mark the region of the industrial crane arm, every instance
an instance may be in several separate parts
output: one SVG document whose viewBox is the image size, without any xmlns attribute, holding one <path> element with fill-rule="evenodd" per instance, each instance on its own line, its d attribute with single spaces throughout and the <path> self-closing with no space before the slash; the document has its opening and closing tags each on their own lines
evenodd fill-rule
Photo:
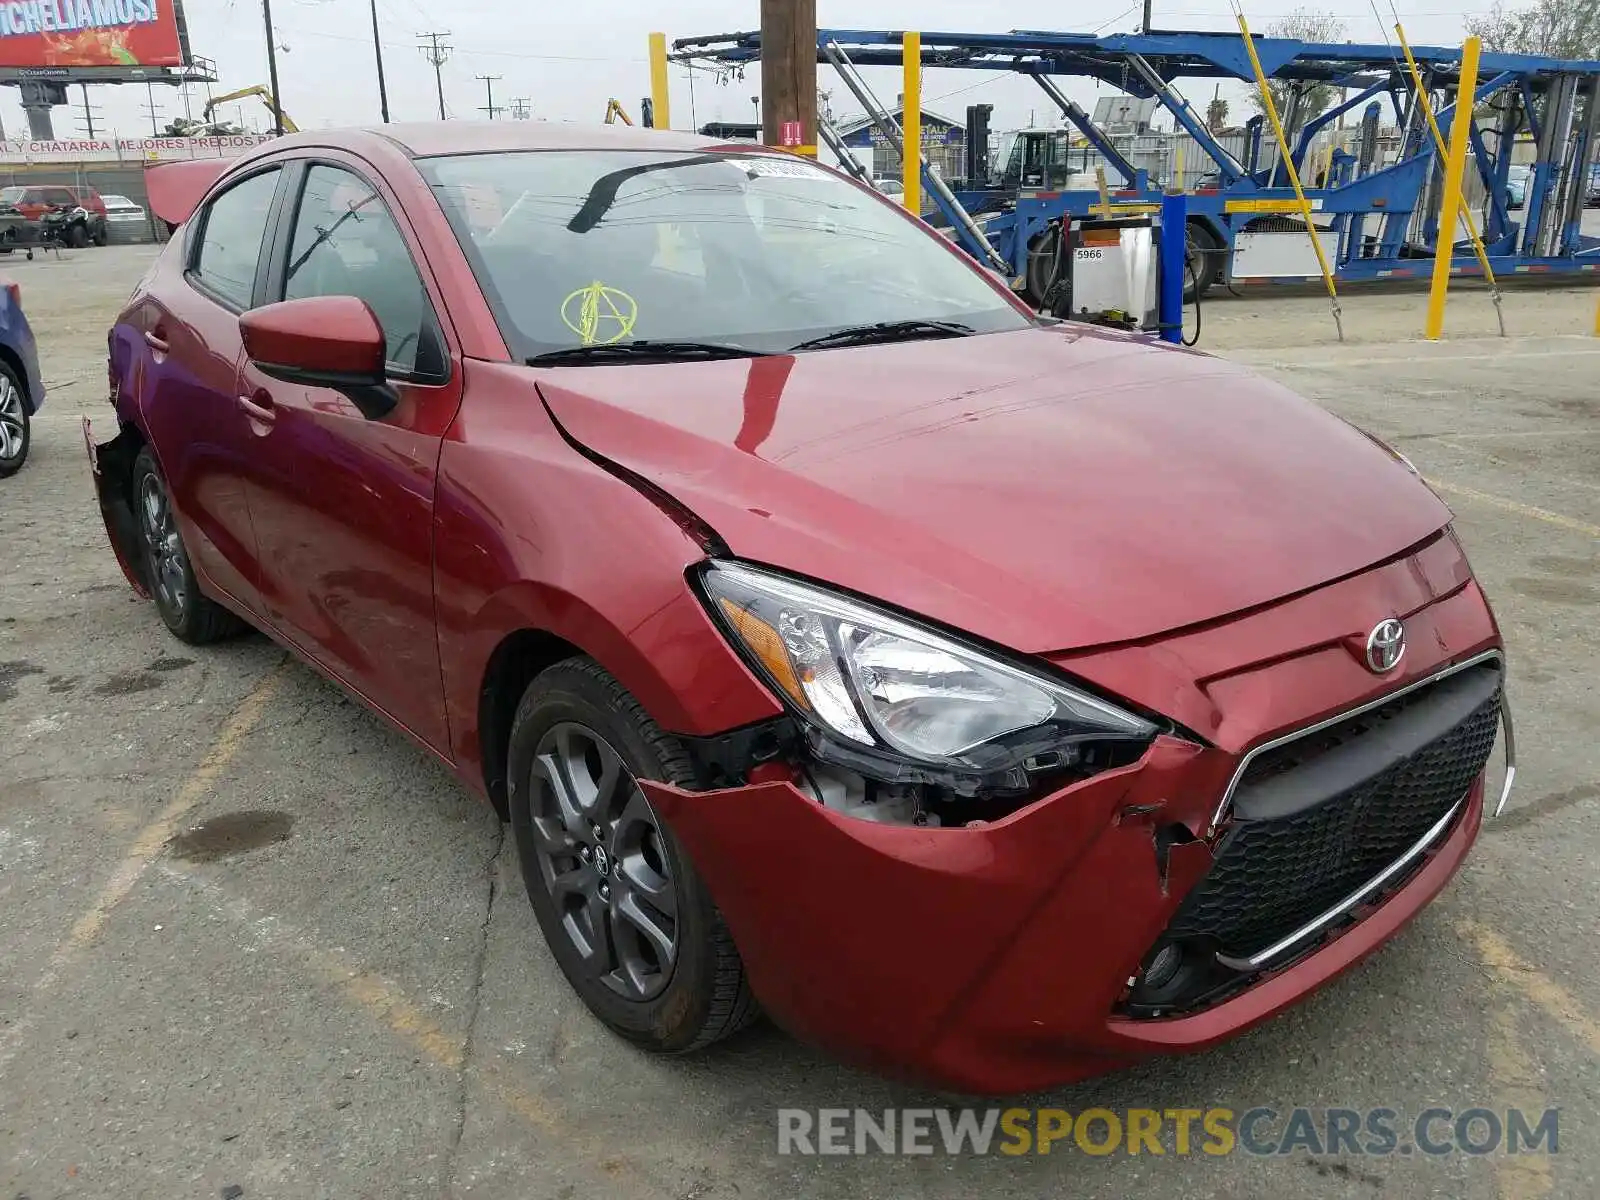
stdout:
<svg viewBox="0 0 1600 1200">
<path fill-rule="evenodd" d="M 264 85 L 255 85 L 216 97 L 208 101 L 203 111 L 203 116 L 209 119 L 214 109 L 225 103 L 252 96 L 259 97 L 267 108 L 278 119 L 285 133 L 298 133 L 298 128 L 288 115 L 279 108 L 275 98 L 268 87 Z"/>
</svg>

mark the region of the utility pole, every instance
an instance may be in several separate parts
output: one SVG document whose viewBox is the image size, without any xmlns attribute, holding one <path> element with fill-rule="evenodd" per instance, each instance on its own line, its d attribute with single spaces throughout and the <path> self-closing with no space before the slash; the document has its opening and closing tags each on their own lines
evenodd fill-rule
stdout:
<svg viewBox="0 0 1600 1200">
<path fill-rule="evenodd" d="M 791 126 L 789 141 L 794 143 L 793 124 L 799 123 L 797 151 L 815 156 L 817 139 L 816 73 L 818 48 L 815 0 L 761 0 L 761 105 L 763 142 L 776 147 L 784 143 L 785 124 Z"/>
<path fill-rule="evenodd" d="M 373 42 L 375 54 L 382 123 L 390 123 L 390 115 L 387 97 L 383 58 L 378 21 L 377 0 L 371 0 L 370 6 Z"/>
<path fill-rule="evenodd" d="M 154 99 L 153 83 L 147 80 L 147 89 L 148 103 L 143 106 L 150 116 L 152 136 L 159 136 L 159 130 L 157 119 L 159 112 L 159 107 Z"/>
<path fill-rule="evenodd" d="M 420 40 L 425 40 L 425 44 L 419 44 L 419 50 L 432 65 L 435 70 L 439 117 L 440 121 L 447 120 L 442 81 L 442 65 L 448 58 L 453 48 L 448 43 L 442 43 L 440 39 L 450 36 L 449 31 L 432 31 L 417 35 Z"/>
<path fill-rule="evenodd" d="M 263 14 L 266 37 L 270 88 L 273 109 L 274 131 L 277 136 L 282 136 L 284 132 L 282 116 L 283 110 L 282 98 L 280 93 L 276 54 L 276 44 L 271 12 L 271 0 L 263 0 Z"/>
<path fill-rule="evenodd" d="M 86 137 L 91 140 L 95 139 L 94 110 L 90 103 L 89 95 L 86 83 L 81 85 L 84 120 L 86 128 Z"/>
<path fill-rule="evenodd" d="M 503 77 L 496 75 L 483 75 L 474 77 L 486 85 L 487 104 L 479 109 L 486 112 L 489 120 L 495 120 L 497 112 L 504 111 L 501 107 L 495 105 L 493 101 L 493 83 Z"/>
<path fill-rule="evenodd" d="M 511 115 L 514 120 L 528 120 L 531 116 L 531 98 L 527 97 L 514 98 L 510 101 Z"/>
<path fill-rule="evenodd" d="M 1150 32 L 1152 16 L 1152 10 L 1153 0 L 1144 0 L 1143 7 L 1143 17 L 1141 31 L 1146 34 Z"/>
</svg>

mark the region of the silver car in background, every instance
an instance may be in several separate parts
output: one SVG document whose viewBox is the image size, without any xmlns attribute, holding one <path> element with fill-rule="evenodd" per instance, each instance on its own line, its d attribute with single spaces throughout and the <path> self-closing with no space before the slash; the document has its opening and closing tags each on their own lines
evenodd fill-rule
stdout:
<svg viewBox="0 0 1600 1200">
<path fill-rule="evenodd" d="M 106 221 L 108 241 L 113 244 L 125 244 L 153 241 L 152 227 L 146 209 L 126 196 L 106 194 L 102 196 L 106 211 Z"/>
</svg>

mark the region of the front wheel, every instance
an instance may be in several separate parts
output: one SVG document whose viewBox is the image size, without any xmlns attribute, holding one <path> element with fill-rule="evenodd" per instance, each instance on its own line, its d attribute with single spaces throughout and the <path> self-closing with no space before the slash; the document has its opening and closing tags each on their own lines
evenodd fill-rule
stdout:
<svg viewBox="0 0 1600 1200">
<path fill-rule="evenodd" d="M 649 1050 L 673 1054 L 698 1050 L 746 1026 L 757 1012 L 737 949 L 701 878 L 671 831 L 658 817 L 637 783 L 642 778 L 686 785 L 692 777 L 683 746 L 659 728 L 621 685 L 590 659 L 573 659 L 546 670 L 530 684 L 518 708 L 511 731 L 507 773 L 512 830 L 527 893 L 552 955 L 579 997 L 611 1030 Z"/>
<path fill-rule="evenodd" d="M 67 246 L 77 249 L 86 247 L 89 243 L 88 231 L 85 225 L 78 223 L 69 227 L 66 237 Z"/>
<path fill-rule="evenodd" d="M 0 479 L 14 474 L 23 466 L 28 454 L 31 436 L 30 417 L 22 385 L 13 370 L 0 361 Z"/>
<path fill-rule="evenodd" d="M 150 448 L 143 448 L 136 459 L 132 475 L 133 502 L 139 525 L 139 546 L 144 577 L 161 619 L 172 633 L 186 643 L 198 645 L 213 642 L 239 631 L 244 626 L 233 614 L 202 594 L 181 536 L 167 487 Z"/>
</svg>

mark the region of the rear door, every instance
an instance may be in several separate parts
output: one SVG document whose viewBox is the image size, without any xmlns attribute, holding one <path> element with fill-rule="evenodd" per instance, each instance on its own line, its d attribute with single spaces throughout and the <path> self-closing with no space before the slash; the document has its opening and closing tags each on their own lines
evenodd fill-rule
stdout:
<svg viewBox="0 0 1600 1200">
<path fill-rule="evenodd" d="M 242 480 L 255 439 L 237 398 L 237 374 L 243 349 L 237 316 L 253 305 L 264 274 L 265 254 L 286 172 L 279 166 L 270 166 L 227 185 L 199 210 L 174 261 L 165 259 L 159 282 L 148 289 L 119 336 L 128 336 L 140 376 L 134 383 L 149 434 L 176 505 L 182 532 L 193 565 L 210 587 L 226 593 L 246 609 L 259 613 L 254 540 Z"/>
<path fill-rule="evenodd" d="M 285 206 L 267 289 L 274 300 L 348 294 L 367 301 L 386 332 L 389 378 L 401 397 L 395 410 L 380 420 L 367 420 L 343 393 L 273 380 L 245 360 L 238 375 L 238 396 L 253 414 L 247 478 L 250 510 L 259 550 L 263 603 L 282 634 L 444 756 L 449 750 L 438 649 L 433 580 L 433 502 L 442 437 L 456 414 L 461 392 L 442 324 L 437 292 L 422 262 L 414 235 L 392 193 L 366 164 L 352 157 L 331 156 L 297 165 L 293 200 Z"/>
</svg>

